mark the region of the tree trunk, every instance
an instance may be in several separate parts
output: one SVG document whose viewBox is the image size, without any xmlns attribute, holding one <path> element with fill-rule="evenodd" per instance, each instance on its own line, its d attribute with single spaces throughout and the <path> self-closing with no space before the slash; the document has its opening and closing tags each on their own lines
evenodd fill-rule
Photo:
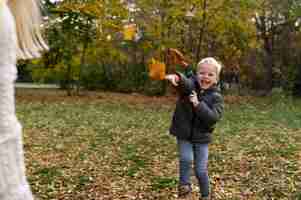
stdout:
<svg viewBox="0 0 301 200">
<path fill-rule="evenodd" d="M 67 76 L 66 85 L 67 95 L 69 96 L 73 95 L 72 94 L 71 90 L 72 91 L 71 75 L 72 77 L 71 72 L 71 67 L 70 62 L 67 66 Z"/>
<path fill-rule="evenodd" d="M 273 69 L 274 65 L 273 56 L 273 49 L 271 39 L 267 37 L 265 37 L 264 40 L 264 51 L 265 49 L 264 63 L 266 71 L 265 84 L 265 89 L 268 94 L 272 89 L 273 87 Z"/>
<path fill-rule="evenodd" d="M 201 49 L 203 41 L 203 37 L 205 32 L 207 21 L 206 23 L 207 19 L 207 0 L 204 0 L 203 5 L 203 13 L 202 20 L 201 24 L 202 23 L 200 28 L 198 44 L 196 53 L 196 57 L 197 61 L 200 60 L 201 56 Z"/>
<path fill-rule="evenodd" d="M 82 68 L 85 64 L 85 58 L 86 52 L 88 45 L 88 43 L 87 38 L 84 42 L 83 46 L 83 50 L 81 58 L 81 60 L 79 68 L 79 75 L 76 86 L 77 87 L 76 90 L 77 95 L 79 95 L 80 91 L 81 82 L 82 72 Z"/>
</svg>

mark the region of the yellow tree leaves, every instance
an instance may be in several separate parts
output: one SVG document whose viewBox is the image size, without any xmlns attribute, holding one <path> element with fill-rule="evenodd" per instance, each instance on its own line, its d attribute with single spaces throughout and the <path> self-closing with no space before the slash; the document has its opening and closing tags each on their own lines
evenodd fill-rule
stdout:
<svg viewBox="0 0 301 200">
<path fill-rule="evenodd" d="M 77 12 L 90 15 L 93 16 L 102 16 L 104 13 L 104 5 L 100 2 L 96 1 L 98 2 L 84 2 L 86 3 L 80 2 L 76 2 L 78 3 L 72 2 L 64 2 L 59 5 L 57 9 L 57 10 L 62 11 L 68 11 Z"/>
<path fill-rule="evenodd" d="M 126 24 L 128 25 L 124 25 L 123 30 L 124 40 L 134 40 L 135 35 L 137 32 L 137 25 L 135 24 Z"/>
</svg>

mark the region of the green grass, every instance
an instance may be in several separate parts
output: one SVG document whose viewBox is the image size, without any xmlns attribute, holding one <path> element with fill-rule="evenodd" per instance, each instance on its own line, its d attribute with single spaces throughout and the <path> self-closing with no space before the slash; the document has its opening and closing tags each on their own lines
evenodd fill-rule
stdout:
<svg viewBox="0 0 301 200">
<path fill-rule="evenodd" d="M 135 104 L 124 101 L 112 101 L 108 99 L 89 101 L 79 99 L 72 101 L 51 101 L 46 98 L 42 101 L 38 100 L 17 102 L 17 115 L 23 125 L 24 143 L 28 178 L 31 184 L 34 194 L 40 199 L 134 199 L 174 199 L 176 194 L 178 165 L 175 141 L 168 133 L 169 126 L 174 104 L 153 104 L 149 103 Z M 211 179 L 212 190 L 216 199 L 288 199 L 300 199 L 301 179 L 301 102 L 290 99 L 252 98 L 247 101 L 241 100 L 230 104 L 226 104 L 224 117 L 218 125 L 214 135 L 214 142 L 210 145 L 209 172 Z M 120 95 L 121 100 L 128 95 Z"/>
</svg>

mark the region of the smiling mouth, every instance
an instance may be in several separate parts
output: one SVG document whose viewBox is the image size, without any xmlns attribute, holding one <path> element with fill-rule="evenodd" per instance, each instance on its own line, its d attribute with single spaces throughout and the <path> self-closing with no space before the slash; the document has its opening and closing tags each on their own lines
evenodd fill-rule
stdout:
<svg viewBox="0 0 301 200">
<path fill-rule="evenodd" d="M 203 80 L 202 79 L 201 84 L 207 85 L 211 83 L 209 80 Z"/>
</svg>

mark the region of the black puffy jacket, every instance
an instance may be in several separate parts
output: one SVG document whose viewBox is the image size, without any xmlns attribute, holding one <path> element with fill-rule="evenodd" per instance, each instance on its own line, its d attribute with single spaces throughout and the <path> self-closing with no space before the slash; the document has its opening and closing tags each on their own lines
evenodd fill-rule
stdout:
<svg viewBox="0 0 301 200">
<path fill-rule="evenodd" d="M 215 86 L 205 90 L 202 90 L 197 82 L 196 77 L 194 76 L 187 78 L 183 75 L 179 73 L 180 79 L 179 87 L 178 85 L 177 87 L 180 95 L 178 99 L 176 104 L 176 108 L 173 115 L 172 122 L 170 129 L 170 133 L 180 139 L 182 139 L 197 143 L 210 143 L 212 139 L 212 133 L 214 129 L 216 122 L 220 120 L 222 116 L 223 108 L 223 98 L 219 91 Z M 194 108 L 189 100 L 188 96 L 194 90 L 197 94 L 198 98 L 200 102 L 198 106 Z"/>
</svg>

